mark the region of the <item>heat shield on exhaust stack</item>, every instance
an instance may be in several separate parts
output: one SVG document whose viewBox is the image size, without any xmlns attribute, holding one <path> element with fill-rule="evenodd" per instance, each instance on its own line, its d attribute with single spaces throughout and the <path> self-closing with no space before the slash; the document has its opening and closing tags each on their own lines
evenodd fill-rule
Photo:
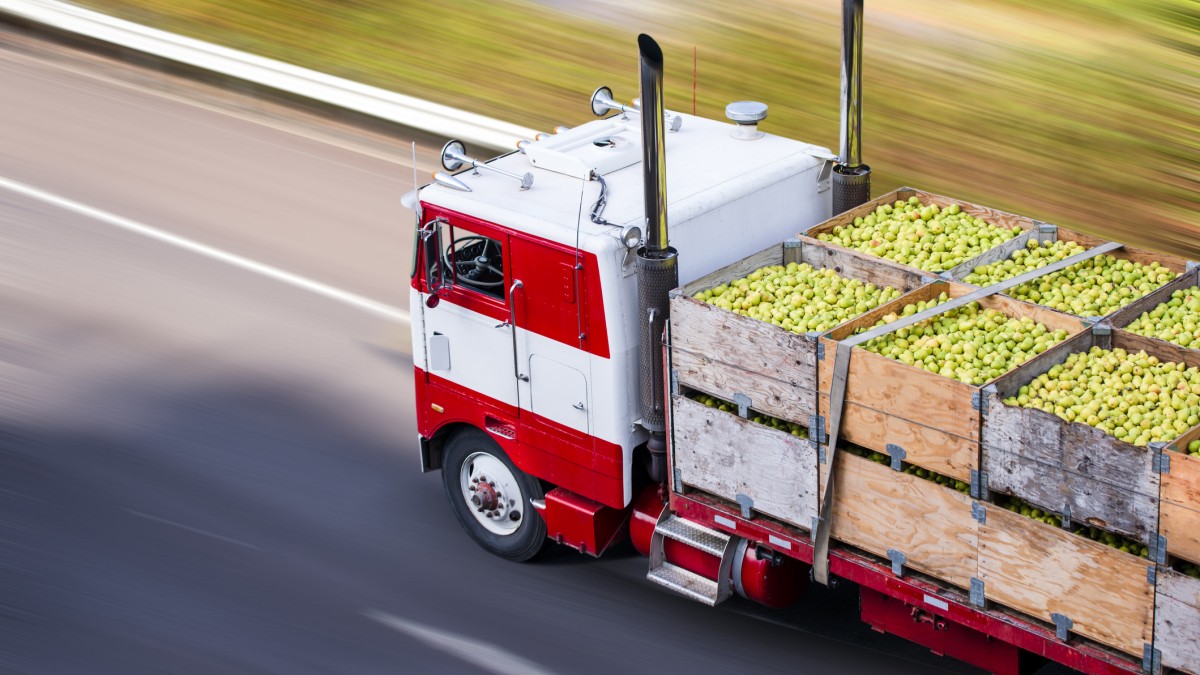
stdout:
<svg viewBox="0 0 1200 675">
<path fill-rule="evenodd" d="M 643 161 L 646 243 L 637 252 L 636 268 L 638 283 L 640 328 L 639 359 L 642 424 L 652 434 L 647 446 L 652 458 L 651 477 L 657 482 L 665 479 L 665 410 L 667 392 L 663 384 L 663 368 L 662 337 L 668 310 L 669 292 L 678 285 L 677 251 L 668 245 L 663 91 L 663 53 L 653 38 L 639 34 Z"/>
</svg>

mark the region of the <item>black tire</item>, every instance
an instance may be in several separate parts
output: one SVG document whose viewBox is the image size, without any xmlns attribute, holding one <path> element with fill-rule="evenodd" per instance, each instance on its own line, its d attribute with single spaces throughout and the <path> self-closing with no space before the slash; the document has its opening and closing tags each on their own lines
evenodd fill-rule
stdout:
<svg viewBox="0 0 1200 675">
<path fill-rule="evenodd" d="M 483 548 L 500 557 L 517 562 L 527 561 L 537 555 L 547 541 L 546 525 L 537 510 L 530 505 L 530 499 L 543 500 L 544 494 L 540 481 L 517 468 L 494 440 L 484 432 L 474 427 L 455 432 L 445 445 L 443 457 L 442 472 L 444 490 L 455 516 L 466 531 Z M 463 466 L 472 456 L 477 458 L 482 454 L 489 455 L 503 464 L 515 479 L 520 495 L 512 498 L 522 503 L 522 516 L 515 530 L 507 534 L 498 534 L 486 528 L 477 518 L 464 496 L 461 483 Z"/>
</svg>

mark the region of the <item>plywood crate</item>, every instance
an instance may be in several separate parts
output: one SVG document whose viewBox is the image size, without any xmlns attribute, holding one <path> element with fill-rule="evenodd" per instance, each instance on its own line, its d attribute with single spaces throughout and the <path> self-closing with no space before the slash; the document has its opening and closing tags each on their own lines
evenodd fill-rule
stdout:
<svg viewBox="0 0 1200 675">
<path fill-rule="evenodd" d="M 903 450 L 905 462 L 966 482 L 972 481 L 971 471 L 979 469 L 981 415 L 977 407 L 982 386 L 971 385 L 856 347 L 851 356 L 839 436 L 845 441 L 891 455 Z M 873 326 L 888 313 L 899 313 L 905 305 L 935 298 L 944 291 L 954 299 L 976 290 L 964 284 L 942 281 L 930 284 L 872 311 L 821 336 L 823 358 L 818 367 L 820 390 L 818 405 L 823 424 L 828 425 L 837 342 Z M 979 301 L 981 307 L 995 309 L 1013 317 L 1027 316 L 1053 330 L 1064 329 L 1073 335 L 1086 329 L 1081 322 L 1066 315 L 1001 296 L 988 296 Z"/>
<path fill-rule="evenodd" d="M 899 471 L 840 449 L 835 455 L 835 493 L 833 497 L 831 538 L 882 557 L 892 559 L 896 553 L 903 555 L 903 566 L 968 590 L 971 578 L 977 575 L 978 523 L 972 515 L 973 500 L 967 495 L 917 476 Z"/>
<path fill-rule="evenodd" d="M 1152 566 L 1147 560 L 988 503 L 979 503 L 984 511 L 984 522 L 978 525 L 978 578 L 983 582 L 984 598 L 1055 625 L 1057 615 L 1070 621 L 1069 631 L 1138 657 L 1152 640 L 1155 588 L 1149 571 Z"/>
<path fill-rule="evenodd" d="M 1162 666 L 1179 670 L 1192 675 L 1200 675 L 1200 579 L 1196 579 L 1167 568 L 1158 568 L 1154 621 L 1154 647 L 1160 652 Z"/>
<path fill-rule="evenodd" d="M 1011 240 L 972 260 L 959 265 L 947 272 L 948 277 L 962 282 L 976 267 L 1006 260 L 1016 251 L 1024 248 L 1030 239 L 1046 242 L 1063 241 L 1076 242 L 1087 250 L 1109 242 L 1091 235 L 1073 231 L 1053 225 L 1042 223 L 1039 227 Z M 1147 265 L 1155 261 L 1175 274 L 1184 274 L 1188 268 L 1188 260 L 1176 256 L 1154 252 L 1124 245 L 1104 255 Z M 1158 292 L 1162 287 L 1107 315 L 1111 317 L 1143 299 Z M 1080 317 L 1095 320 L 1103 317 Z"/>
<path fill-rule="evenodd" d="M 944 208 L 957 204 L 963 212 L 982 219 L 995 226 L 1007 229 L 1019 227 L 1026 232 L 1018 236 L 1022 243 L 1039 231 L 1039 226 L 1046 224 L 1034 219 L 994 209 L 984 206 L 908 187 L 901 187 L 812 227 L 799 237 L 804 241 L 819 241 L 819 235 L 832 232 L 835 228 L 854 224 L 854 219 L 871 214 L 880 205 L 903 201 L 915 196 L 925 205 L 935 205 Z M 819 242 L 843 250 L 851 250 L 890 265 L 917 271 L 918 268 L 854 249 L 848 249 L 832 242 Z M 989 251 L 984 251 L 962 264 L 969 264 L 988 255 Z M 941 269 L 928 271 L 924 273 L 940 273 L 948 270 Z"/>
<path fill-rule="evenodd" d="M 1120 309 L 1107 317 L 1105 323 L 1117 328 L 1126 328 L 1145 313 L 1153 310 L 1161 304 L 1170 300 L 1173 293 L 1178 290 L 1196 289 L 1200 284 L 1200 266 L 1195 266 L 1172 281 Z M 1182 361 L 1200 356 L 1200 350 L 1187 348 L 1161 338 L 1145 336 L 1163 342 L 1165 353 L 1179 355 L 1172 361 Z"/>
<path fill-rule="evenodd" d="M 775 518 L 808 531 L 818 511 L 817 490 L 817 453 L 815 445 L 809 441 L 701 403 L 677 394 L 672 396 L 673 467 L 679 470 L 680 479 L 686 485 L 734 502 L 749 504 L 753 511 Z"/>
<path fill-rule="evenodd" d="M 1131 352 L 1144 351 L 1165 361 L 1176 354 L 1163 348 L 1163 342 L 1117 330 L 1105 335 L 1106 325 L 1086 331 L 1050 349 L 984 388 L 982 439 L 982 463 L 989 489 L 1017 497 L 1048 512 L 1069 515 L 1069 519 L 1121 534 L 1147 545 L 1158 531 L 1160 477 L 1155 462 L 1156 449 L 1132 445 L 1090 425 L 1067 421 L 1043 410 L 1006 405 L 1002 401 L 1039 376 L 1065 361 L 1071 353 L 1088 351 L 1091 347 L 1121 348 Z M 1200 359 L 1185 361 L 1190 367 L 1200 365 Z"/>
<path fill-rule="evenodd" d="M 763 413 L 807 426 L 816 414 L 816 336 L 791 332 L 775 325 L 729 311 L 693 298 L 695 294 L 746 276 L 759 268 L 796 262 L 834 270 L 842 276 L 893 288 L 906 292 L 932 280 L 930 276 L 893 266 L 880 265 L 868 257 L 817 242 L 803 243 L 791 240 L 769 248 L 673 291 L 670 300 L 671 341 L 670 348 L 671 368 L 678 384 L 731 402 L 739 395 L 749 398 L 749 406 Z"/>
<path fill-rule="evenodd" d="M 1197 426 L 1168 445 L 1164 450 L 1166 462 L 1160 462 L 1161 473 L 1161 492 L 1159 532 L 1166 540 L 1166 553 L 1200 565 L 1200 457 L 1191 456 L 1187 451 L 1189 443 L 1200 440 L 1200 426 Z"/>
</svg>

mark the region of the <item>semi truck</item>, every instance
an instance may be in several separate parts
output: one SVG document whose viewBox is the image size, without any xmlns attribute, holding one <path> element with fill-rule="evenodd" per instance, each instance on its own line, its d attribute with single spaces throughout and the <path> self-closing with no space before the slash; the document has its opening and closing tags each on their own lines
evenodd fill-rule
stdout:
<svg viewBox="0 0 1200 675">
<path fill-rule="evenodd" d="M 1179 381 L 1200 365 L 1200 352 L 1122 328 L 1197 283 L 1196 265 L 969 202 L 904 187 L 871 200 L 870 173 L 860 151 L 862 1 L 844 0 L 840 152 L 767 133 L 767 105 L 732 101 L 722 122 L 664 109 L 662 50 L 651 37 L 638 36 L 640 99 L 623 105 L 603 86 L 591 98 L 592 121 L 522 141 L 513 153 L 478 161 L 457 140 L 446 143 L 434 181 L 405 197 L 417 216 L 410 298 L 421 469 L 440 472 L 449 506 L 466 532 L 485 550 L 511 561 L 527 561 L 552 542 L 598 557 L 626 538 L 648 559 L 647 580 L 710 606 L 736 595 L 775 608 L 793 603 L 809 583 L 854 583 L 867 624 L 994 673 L 1027 673 L 1052 660 L 1085 673 L 1200 672 L 1200 484 L 1199 424 L 1164 442 L 1140 443 L 1059 411 L 1019 406 L 1031 386 L 1089 353 L 1148 354 L 1158 363 L 1178 364 Z M 966 310 L 1019 323 L 1047 341 L 1023 359 L 967 382 L 926 359 L 915 365 L 868 347 Z M 1103 316 L 1076 316 L 1004 293 L 1103 256 L 1161 271 L 1161 287 Z M 848 232 L 893 213 L 948 215 L 993 228 L 1003 239 L 966 242 L 955 257 L 944 248 L 920 267 L 873 255 Z M 817 331 L 794 326 L 824 300 L 789 280 L 793 301 L 754 315 L 764 277 L 819 273 L 855 289 L 863 302 Z M 968 274 L 1054 242 L 1070 243 L 1072 254 L 1001 282 L 966 284 Z"/>
</svg>

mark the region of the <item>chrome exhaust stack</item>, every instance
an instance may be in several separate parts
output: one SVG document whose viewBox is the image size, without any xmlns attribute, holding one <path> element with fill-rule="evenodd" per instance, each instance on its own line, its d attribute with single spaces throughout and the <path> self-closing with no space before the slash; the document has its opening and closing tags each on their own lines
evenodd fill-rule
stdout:
<svg viewBox="0 0 1200 675">
<path fill-rule="evenodd" d="M 668 312 L 669 292 L 678 285 L 677 251 L 668 244 L 663 88 L 663 54 L 658 44 L 649 35 L 641 34 L 638 38 L 640 57 L 640 74 L 645 216 L 644 226 L 645 242 L 637 251 L 636 266 L 640 317 L 639 367 L 642 416 L 641 425 L 651 434 L 647 444 L 650 458 L 649 474 L 653 482 L 663 482 L 666 477 L 665 409 L 667 392 L 665 387 L 662 337 Z"/>
<path fill-rule="evenodd" d="M 843 29 L 842 50 L 840 147 L 839 160 L 833 171 L 833 215 L 840 214 L 870 200 L 870 167 L 861 162 L 861 137 L 863 0 L 843 0 Z"/>
</svg>

